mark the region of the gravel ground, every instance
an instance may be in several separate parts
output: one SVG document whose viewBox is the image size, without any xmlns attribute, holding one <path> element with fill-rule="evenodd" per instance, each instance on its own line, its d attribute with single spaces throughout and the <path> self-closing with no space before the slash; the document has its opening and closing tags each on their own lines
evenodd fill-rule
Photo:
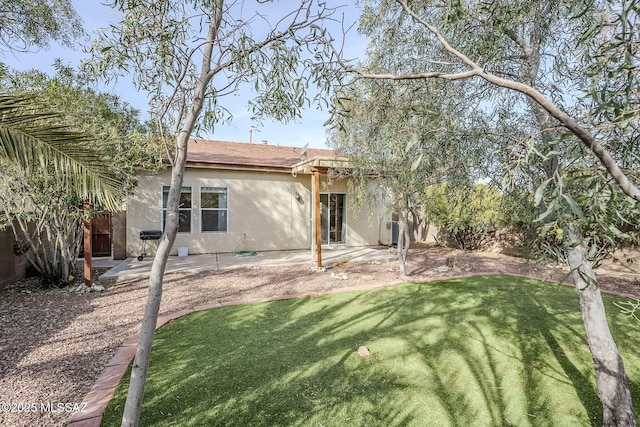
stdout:
<svg viewBox="0 0 640 427">
<path fill-rule="evenodd" d="M 59 411 L 57 404 L 80 404 L 108 361 L 123 342 L 138 331 L 147 296 L 147 279 L 130 279 L 107 283 L 107 291 L 84 294 L 71 292 L 72 288 L 40 290 L 34 280 L 24 280 L 0 290 L 0 403 L 0 426 L 63 426 L 75 408 L 71 405 Z M 309 292 L 323 292 L 344 288 L 365 288 L 399 283 L 396 262 L 366 264 L 349 263 L 339 266 L 330 266 L 326 272 L 314 272 L 307 266 L 274 267 L 255 269 L 242 269 L 217 273 L 175 274 L 166 276 L 160 315 L 204 304 L 258 299 Z M 524 260 L 491 253 L 466 252 L 436 248 L 412 250 L 407 265 L 408 279 L 415 282 L 485 273 L 505 273 L 551 280 L 561 278 L 566 272 L 557 268 L 543 268 Z M 630 296 L 640 296 L 640 281 L 637 275 L 613 274 L 608 270 L 598 275 L 602 289 Z M 331 273 L 344 273 L 349 277 L 345 280 L 331 279 Z M 446 264 L 453 268 L 444 272 Z"/>
</svg>

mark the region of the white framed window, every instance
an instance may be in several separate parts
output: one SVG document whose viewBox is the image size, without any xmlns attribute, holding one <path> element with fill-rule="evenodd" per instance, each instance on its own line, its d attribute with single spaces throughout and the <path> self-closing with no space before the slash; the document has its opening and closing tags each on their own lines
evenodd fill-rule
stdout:
<svg viewBox="0 0 640 427">
<path fill-rule="evenodd" d="M 228 189 L 223 187 L 201 187 L 200 194 L 201 232 L 228 232 Z"/>
<path fill-rule="evenodd" d="M 179 225 L 178 232 L 183 233 L 191 233 L 192 203 L 192 192 L 191 187 L 182 187 L 180 196 L 178 214 L 179 212 Z M 169 190 L 170 186 L 163 186 L 162 203 L 162 231 L 164 232 L 166 224 L 166 217 L 167 205 Z"/>
<path fill-rule="evenodd" d="M 320 193 L 321 213 L 321 235 L 323 244 L 327 245 L 338 244 L 346 244 L 346 234 L 347 230 L 346 215 L 346 194 L 338 193 Z"/>
</svg>

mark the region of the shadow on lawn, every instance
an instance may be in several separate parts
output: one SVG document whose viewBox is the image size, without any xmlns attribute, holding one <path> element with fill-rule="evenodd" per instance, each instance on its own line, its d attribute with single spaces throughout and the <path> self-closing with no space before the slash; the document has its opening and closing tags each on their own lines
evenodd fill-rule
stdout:
<svg viewBox="0 0 640 427">
<path fill-rule="evenodd" d="M 573 290 L 535 281 L 497 276 L 486 276 L 470 279 L 405 285 L 379 290 L 223 308 L 192 314 L 160 330 L 154 346 L 141 425 L 289 425 L 369 425 L 392 426 L 417 425 L 580 425 L 601 423 L 600 404 L 594 387 L 590 362 Z M 127 388 L 120 388 L 107 410 L 104 425 L 118 425 Z M 359 345 L 368 345 L 372 356 L 364 359 L 355 353 Z"/>
</svg>

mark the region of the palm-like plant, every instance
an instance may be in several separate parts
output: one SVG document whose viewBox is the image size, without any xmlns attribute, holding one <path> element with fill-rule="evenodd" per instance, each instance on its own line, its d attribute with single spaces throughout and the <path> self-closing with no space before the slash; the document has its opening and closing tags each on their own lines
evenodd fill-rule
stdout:
<svg viewBox="0 0 640 427">
<path fill-rule="evenodd" d="M 118 210 L 120 202 L 124 194 L 121 184 L 110 169 L 107 157 L 92 144 L 93 139 L 89 134 L 73 130 L 64 124 L 56 123 L 57 114 L 44 111 L 38 104 L 34 97 L 5 95 L 0 95 L 0 158 L 15 162 L 26 172 L 33 173 L 50 174 L 73 190 L 76 195 L 83 200 L 110 210 Z"/>
<path fill-rule="evenodd" d="M 62 285 L 72 280 L 76 269 L 75 262 L 79 251 L 82 233 L 82 222 L 91 215 L 83 209 L 83 204 L 87 202 L 100 209 L 117 210 L 124 195 L 123 187 L 118 180 L 106 154 L 97 148 L 93 137 L 86 133 L 76 131 L 59 122 L 60 116 L 43 109 L 34 97 L 0 95 L 0 227 L 11 226 L 14 232 L 17 253 L 22 253 L 39 274 L 43 285 Z"/>
</svg>

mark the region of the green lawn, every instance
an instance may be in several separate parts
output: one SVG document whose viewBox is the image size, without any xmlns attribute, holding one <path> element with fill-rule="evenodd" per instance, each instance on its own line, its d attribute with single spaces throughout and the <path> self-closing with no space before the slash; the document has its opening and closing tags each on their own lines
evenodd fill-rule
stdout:
<svg viewBox="0 0 640 427">
<path fill-rule="evenodd" d="M 594 384 L 592 362 L 585 341 L 576 292 L 571 287 L 506 276 L 481 276 L 473 278 L 416 284 L 410 283 L 383 289 L 222 308 L 191 314 L 162 328 L 156 335 L 146 390 L 141 425 L 212 426 L 485 426 L 493 425 L 542 426 L 601 425 L 601 407 Z M 613 303 L 623 298 L 605 296 L 611 327 L 623 355 L 631 384 L 636 414 L 640 408 L 640 324 L 620 314 Z M 106 411 L 103 426 L 119 425 L 129 377 L 128 372 Z M 362 358 L 355 352 L 361 344 L 372 350 L 370 358 Z"/>
</svg>

